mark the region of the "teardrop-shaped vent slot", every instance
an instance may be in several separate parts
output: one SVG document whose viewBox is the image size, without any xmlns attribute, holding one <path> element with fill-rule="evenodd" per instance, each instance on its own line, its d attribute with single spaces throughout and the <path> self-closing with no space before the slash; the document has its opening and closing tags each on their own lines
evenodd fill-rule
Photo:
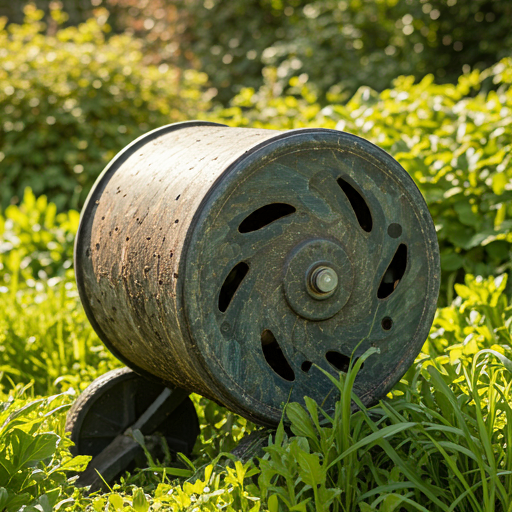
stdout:
<svg viewBox="0 0 512 512">
<path fill-rule="evenodd" d="M 226 278 L 221 288 L 219 295 L 218 307 L 221 312 L 225 312 L 229 305 L 238 288 L 245 277 L 249 269 L 248 265 L 244 262 L 240 262 L 232 269 Z"/>
<path fill-rule="evenodd" d="M 301 366 L 302 372 L 303 370 L 306 374 L 311 368 L 313 363 L 310 361 L 304 361 Z"/>
<path fill-rule="evenodd" d="M 350 184 L 341 178 L 336 181 L 347 197 L 357 218 L 358 222 L 363 230 L 367 232 L 371 232 L 373 224 L 371 212 L 363 196 Z"/>
<path fill-rule="evenodd" d="M 238 229 L 240 233 L 246 233 L 256 231 L 281 218 L 289 215 L 295 212 L 296 208 L 291 205 L 284 203 L 273 203 L 264 206 L 256 210 L 242 221 Z"/>
<path fill-rule="evenodd" d="M 291 382 L 295 380 L 295 375 L 293 370 L 286 359 L 274 335 L 270 330 L 267 329 L 262 332 L 261 339 L 262 350 L 266 361 L 275 373 L 284 379 Z"/>
<path fill-rule="evenodd" d="M 350 358 L 336 351 L 328 351 L 326 354 L 326 359 L 333 367 L 339 371 L 346 373 L 348 370 L 350 363 Z"/>
<path fill-rule="evenodd" d="M 389 296 L 396 289 L 405 272 L 407 265 L 407 246 L 404 244 L 400 244 L 391 262 L 383 276 L 377 293 L 379 299 L 383 299 Z"/>
<path fill-rule="evenodd" d="M 332 350 L 326 353 L 326 358 L 329 363 L 337 370 L 341 372 L 347 373 L 350 365 L 350 357 L 347 356 L 337 351 Z M 354 359 L 354 364 L 357 362 L 358 358 Z M 361 366 L 362 370 L 364 366 L 364 362 Z"/>
</svg>

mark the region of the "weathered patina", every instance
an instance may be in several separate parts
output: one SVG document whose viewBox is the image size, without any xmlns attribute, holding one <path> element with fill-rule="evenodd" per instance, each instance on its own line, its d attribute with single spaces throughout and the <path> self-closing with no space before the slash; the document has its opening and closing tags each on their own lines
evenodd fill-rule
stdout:
<svg viewBox="0 0 512 512">
<path fill-rule="evenodd" d="M 282 416 L 282 404 L 309 396 L 331 409 L 337 397 L 331 383 L 319 368 L 335 375 L 347 368 L 350 356 L 358 357 L 373 345 L 381 350 L 367 359 L 355 382 L 355 392 L 368 405 L 389 391 L 414 360 L 426 338 L 435 313 L 440 277 L 438 245 L 434 226 L 423 197 L 405 170 L 389 155 L 366 140 L 344 132 L 322 129 L 305 129 L 282 132 L 259 129 L 233 128 L 202 122 L 189 122 L 164 127 L 143 136 L 120 153 L 100 176 L 83 211 L 76 246 L 76 271 L 80 294 L 91 323 L 107 347 L 128 366 L 145 376 L 214 398 L 241 415 L 264 425 L 275 425 Z"/>
</svg>

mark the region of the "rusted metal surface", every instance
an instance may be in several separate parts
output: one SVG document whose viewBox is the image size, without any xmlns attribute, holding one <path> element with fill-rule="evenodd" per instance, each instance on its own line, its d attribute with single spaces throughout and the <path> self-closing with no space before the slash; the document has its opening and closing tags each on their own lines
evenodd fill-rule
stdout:
<svg viewBox="0 0 512 512">
<path fill-rule="evenodd" d="M 76 270 L 80 294 L 91 323 L 110 350 L 138 373 L 211 397 L 255 422 L 271 425 L 280 420 L 282 403 L 311 397 L 331 408 L 336 398 L 330 383 L 317 366 L 335 375 L 344 370 L 353 351 L 357 357 L 371 346 L 380 347 L 380 354 L 369 357 L 356 381 L 356 392 L 367 405 L 390 390 L 410 366 L 426 338 L 435 312 L 440 277 L 438 248 L 434 227 L 424 200 L 409 176 L 393 158 L 364 139 L 335 130 L 309 129 L 284 132 L 226 127 L 207 123 L 193 122 L 161 128 L 136 141 L 114 160 L 99 179 L 83 212 L 76 247 Z"/>
</svg>

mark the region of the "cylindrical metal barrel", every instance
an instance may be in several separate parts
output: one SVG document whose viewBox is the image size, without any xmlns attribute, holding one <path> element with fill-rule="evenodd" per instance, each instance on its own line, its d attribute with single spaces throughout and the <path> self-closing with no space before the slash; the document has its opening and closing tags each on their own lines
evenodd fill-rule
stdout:
<svg viewBox="0 0 512 512">
<path fill-rule="evenodd" d="M 103 342 L 123 362 L 142 375 L 214 398 L 234 411 L 260 424 L 273 425 L 281 419 L 282 404 L 309 396 L 331 409 L 338 395 L 321 369 L 335 376 L 347 370 L 351 357 L 359 357 L 371 346 L 381 350 L 367 359 L 355 382 L 355 393 L 368 405 L 389 391 L 413 362 L 427 336 L 435 313 L 440 274 L 436 233 L 424 199 L 407 173 L 392 157 L 364 139 L 336 130 L 304 129 L 283 132 L 260 129 L 234 128 L 198 121 L 166 126 L 142 136 L 117 155 L 98 179 L 83 210 L 75 250 L 75 266 L 80 295 L 90 321 Z"/>
</svg>

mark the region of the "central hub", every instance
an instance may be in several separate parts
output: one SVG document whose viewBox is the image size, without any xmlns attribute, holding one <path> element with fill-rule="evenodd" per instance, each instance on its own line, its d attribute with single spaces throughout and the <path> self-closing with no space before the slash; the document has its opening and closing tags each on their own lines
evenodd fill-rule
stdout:
<svg viewBox="0 0 512 512">
<path fill-rule="evenodd" d="M 332 317 L 346 304 L 352 291 L 354 278 L 352 265 L 343 247 L 336 241 L 321 239 L 312 239 L 301 243 L 291 251 L 286 261 L 284 271 L 284 290 L 287 301 L 292 310 L 299 315 L 310 320 L 324 320 Z"/>
</svg>

